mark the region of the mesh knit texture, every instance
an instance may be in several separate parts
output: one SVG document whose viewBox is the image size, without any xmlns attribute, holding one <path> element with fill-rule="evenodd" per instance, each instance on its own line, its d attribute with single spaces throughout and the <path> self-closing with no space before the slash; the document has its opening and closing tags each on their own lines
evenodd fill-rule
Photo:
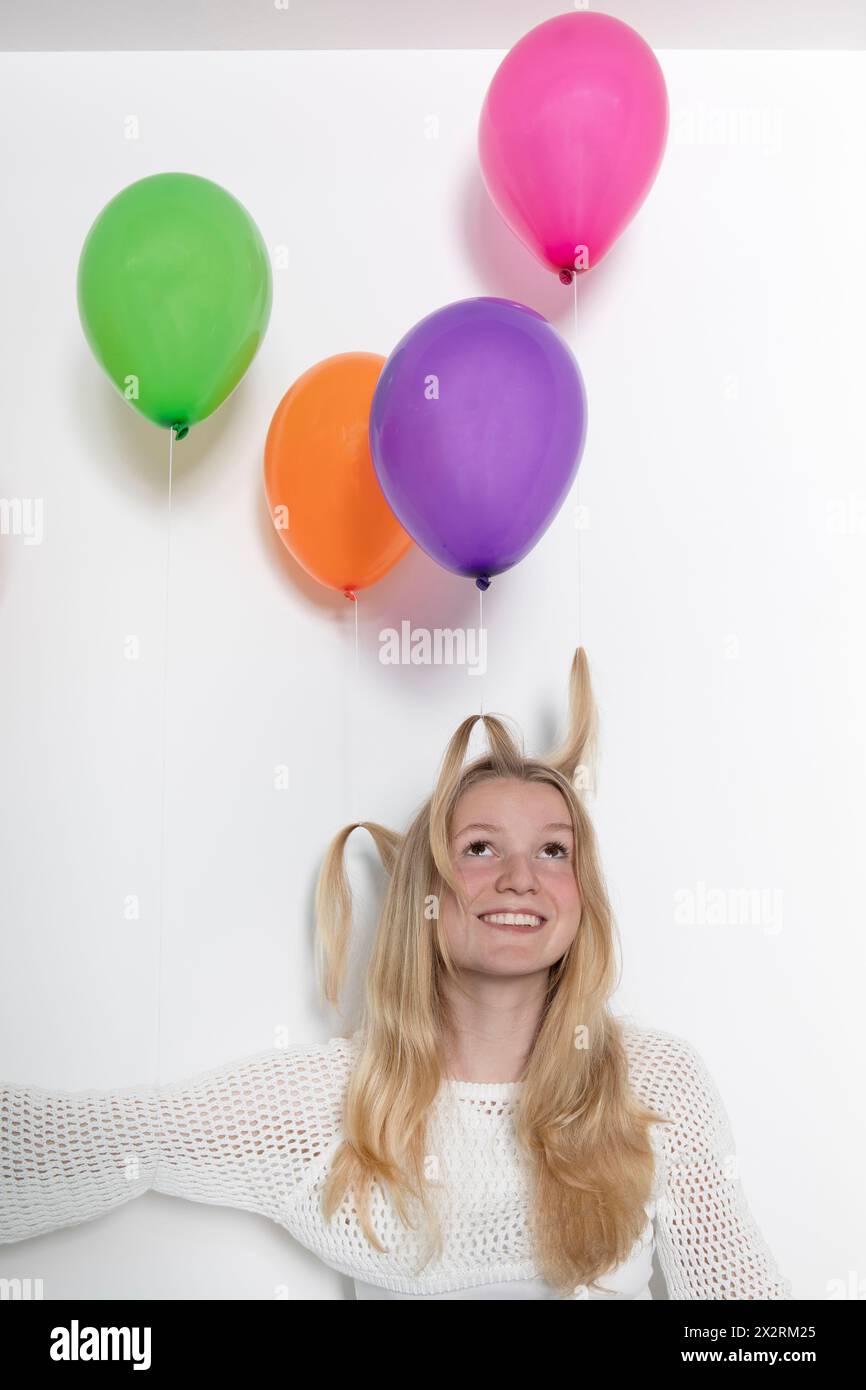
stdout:
<svg viewBox="0 0 866 1390">
<path fill-rule="evenodd" d="M 443 1222 L 443 1254 L 418 1271 L 428 1249 L 422 1233 L 403 1227 L 385 1191 L 375 1184 L 369 1214 L 386 1254 L 371 1247 L 356 1218 L 350 1193 L 327 1225 L 319 1204 L 330 1158 L 340 1142 L 343 1095 L 361 1043 L 358 1035 L 263 1052 L 179 1082 L 153 1087 L 63 1092 L 28 1085 L 0 1084 L 0 1242 L 13 1242 L 95 1218 L 147 1190 L 257 1212 L 277 1222 L 330 1267 L 346 1275 L 405 1295 L 437 1294 L 506 1281 L 540 1279 L 528 1236 L 530 1173 L 513 1134 L 522 1083 L 472 1083 L 445 1079 L 428 1116 L 426 1169 Z M 626 1262 L 599 1279 L 601 1291 L 578 1286 L 574 1298 L 647 1298 L 654 1249 L 671 1299 L 780 1300 L 793 1297 L 744 1199 L 728 1115 L 712 1078 L 697 1050 L 684 1039 L 663 1031 L 623 1024 L 631 1088 L 640 1099 L 674 1123 L 650 1126 L 657 1167 L 645 1232 Z"/>
</svg>

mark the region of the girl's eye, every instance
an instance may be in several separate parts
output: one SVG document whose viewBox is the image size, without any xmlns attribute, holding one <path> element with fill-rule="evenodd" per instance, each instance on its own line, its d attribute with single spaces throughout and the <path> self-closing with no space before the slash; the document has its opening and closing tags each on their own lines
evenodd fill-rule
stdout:
<svg viewBox="0 0 866 1390">
<path fill-rule="evenodd" d="M 467 845 L 464 850 L 464 854 L 468 857 L 484 857 L 480 854 L 474 853 L 475 849 L 479 847 L 483 849 L 489 846 L 491 842 L 484 840 L 474 840 Z M 556 841 L 552 841 L 547 843 L 543 848 L 546 850 L 554 850 L 558 852 L 556 855 L 549 857 L 564 858 L 568 858 L 568 849 L 562 842 Z"/>
<path fill-rule="evenodd" d="M 554 849 L 560 852 L 556 857 L 568 857 L 568 849 L 562 842 L 554 841 L 546 845 L 544 849 Z"/>
</svg>

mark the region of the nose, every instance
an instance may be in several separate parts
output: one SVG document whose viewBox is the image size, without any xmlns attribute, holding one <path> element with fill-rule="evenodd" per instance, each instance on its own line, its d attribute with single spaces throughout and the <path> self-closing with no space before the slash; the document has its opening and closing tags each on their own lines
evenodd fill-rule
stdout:
<svg viewBox="0 0 866 1390">
<path fill-rule="evenodd" d="M 537 877 L 531 859 L 528 855 L 515 852 L 507 856 L 497 877 L 496 886 L 498 891 L 509 892 L 519 895 L 537 891 Z"/>
</svg>

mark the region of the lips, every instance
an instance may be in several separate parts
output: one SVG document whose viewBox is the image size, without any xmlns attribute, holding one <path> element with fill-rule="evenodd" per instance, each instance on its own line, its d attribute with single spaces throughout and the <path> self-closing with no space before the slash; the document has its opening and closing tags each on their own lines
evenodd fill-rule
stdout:
<svg viewBox="0 0 866 1390">
<path fill-rule="evenodd" d="M 513 911 L 496 911 L 478 915 L 478 920 L 487 926 L 495 930 L 506 931 L 522 934 L 530 934 L 540 932 L 546 924 L 547 919 L 540 914 L 531 912 Z"/>
</svg>

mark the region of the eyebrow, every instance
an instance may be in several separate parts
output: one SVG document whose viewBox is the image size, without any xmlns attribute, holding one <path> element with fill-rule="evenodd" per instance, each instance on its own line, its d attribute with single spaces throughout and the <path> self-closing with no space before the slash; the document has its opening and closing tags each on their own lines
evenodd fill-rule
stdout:
<svg viewBox="0 0 866 1390">
<path fill-rule="evenodd" d="M 472 829 L 478 829 L 496 832 L 501 831 L 502 827 L 497 825 L 486 823 L 471 823 L 454 833 L 457 835 L 461 835 Z M 573 834 L 573 827 L 571 823 L 559 822 L 551 822 L 541 827 L 542 831 L 556 830 L 571 831 Z"/>
</svg>

